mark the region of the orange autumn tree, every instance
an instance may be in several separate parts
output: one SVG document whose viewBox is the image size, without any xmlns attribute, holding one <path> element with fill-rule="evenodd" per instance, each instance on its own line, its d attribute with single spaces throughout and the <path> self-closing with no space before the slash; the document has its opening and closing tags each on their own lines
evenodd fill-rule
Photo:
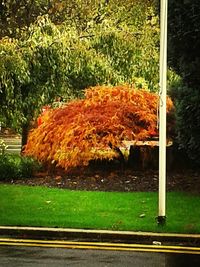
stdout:
<svg viewBox="0 0 200 267">
<path fill-rule="evenodd" d="M 67 170 L 73 167 L 79 166 L 88 165 L 91 160 L 102 159 L 112 159 L 120 152 L 120 148 L 124 146 L 124 141 L 143 140 L 158 135 L 157 124 L 157 117 L 158 95 L 144 90 L 139 90 L 127 85 L 111 87 L 105 86 L 97 86 L 85 90 L 85 98 L 80 100 L 74 100 L 59 108 L 50 110 L 48 116 L 38 128 L 32 130 L 29 135 L 28 142 L 25 148 L 25 154 L 33 156 L 42 161 L 48 163 L 56 163 L 57 166 L 61 166 Z M 173 112 L 173 104 L 170 98 L 167 99 L 167 112 Z"/>
</svg>

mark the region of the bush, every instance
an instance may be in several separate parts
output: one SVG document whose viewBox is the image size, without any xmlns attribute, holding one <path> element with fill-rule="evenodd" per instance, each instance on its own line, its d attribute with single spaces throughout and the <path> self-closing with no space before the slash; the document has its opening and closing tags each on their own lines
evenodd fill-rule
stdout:
<svg viewBox="0 0 200 267">
<path fill-rule="evenodd" d="M 85 92 L 85 98 L 69 102 L 61 107 L 53 110 L 49 110 L 49 116 L 39 127 L 30 132 L 28 142 L 24 151 L 26 155 L 32 156 L 45 163 L 55 164 L 58 166 L 67 170 L 79 166 L 87 166 L 91 160 L 102 160 L 106 159 L 111 160 L 116 157 L 123 158 L 121 148 L 125 147 L 124 141 L 132 141 L 145 140 L 153 137 L 158 136 L 157 121 L 157 113 L 158 95 L 144 90 L 135 89 L 134 86 L 124 85 L 115 87 L 99 86 L 88 88 Z M 172 115 L 174 110 L 172 100 L 167 97 L 167 108 L 168 114 Z M 168 129 L 172 125 L 168 123 Z"/>
<path fill-rule="evenodd" d="M 37 161 L 30 157 L 24 157 L 17 155 L 11 155 L 3 154 L 5 155 L 0 155 L 0 180 L 13 179 L 25 178 L 29 178 L 37 171 L 41 168 L 41 165 Z"/>
<path fill-rule="evenodd" d="M 200 160 L 199 162 L 200 154 L 200 111 L 199 107 L 200 97 L 200 91 L 197 89 L 193 89 L 183 86 L 179 92 L 176 97 L 176 113 L 177 119 L 176 117 L 177 123 L 176 125 L 177 129 L 177 139 L 180 148 L 185 150 L 190 158 L 196 166 L 196 167 L 200 167 Z"/>
<path fill-rule="evenodd" d="M 199 33 L 200 23 L 199 17 L 200 15 L 200 9 L 199 0 L 189 0 L 185 1 L 179 0 L 170 0 L 169 3 L 169 16 L 168 20 L 169 24 L 168 39 L 168 47 L 169 65 L 174 68 L 177 72 L 183 79 L 186 84 L 193 88 L 199 88 L 200 84 L 200 77 L 199 73 L 200 65 L 200 55 L 199 51 L 200 41 L 200 31 Z"/>
</svg>

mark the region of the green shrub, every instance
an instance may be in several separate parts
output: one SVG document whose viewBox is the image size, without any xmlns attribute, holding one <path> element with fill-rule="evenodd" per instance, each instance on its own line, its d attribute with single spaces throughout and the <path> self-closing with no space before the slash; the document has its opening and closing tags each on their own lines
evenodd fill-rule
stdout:
<svg viewBox="0 0 200 267">
<path fill-rule="evenodd" d="M 200 167 L 200 160 L 199 162 L 200 154 L 200 110 L 199 106 L 200 100 L 200 91 L 197 89 L 192 89 L 187 87 L 183 85 L 181 88 L 177 89 L 175 97 L 176 101 L 175 100 L 176 110 L 176 120 L 177 140 L 180 148 L 186 151 L 187 154 L 191 160 L 195 167 Z"/>
<path fill-rule="evenodd" d="M 14 163 L 13 160 L 12 160 L 6 155 L 0 155 L 0 180 L 3 180 L 11 178 L 17 177 L 20 175 L 17 172 L 17 168 L 16 168 Z"/>
<path fill-rule="evenodd" d="M 25 177 L 25 178 L 27 177 L 31 177 L 35 172 L 40 170 L 42 167 L 40 163 L 34 159 L 30 157 L 21 157 L 21 163 L 20 165 L 22 178 Z"/>
<path fill-rule="evenodd" d="M 171 67 L 175 69 L 179 75 L 183 78 L 184 82 L 192 88 L 200 88 L 200 77 L 199 73 L 200 65 L 200 56 L 199 52 L 200 40 L 200 34 L 199 30 L 200 26 L 200 22 L 199 18 L 200 14 L 200 9 L 199 0 L 169 0 L 168 35 L 168 62 Z"/>
<path fill-rule="evenodd" d="M 24 157 L 17 155 L 11 155 L 3 154 L 5 155 L 0 155 L 0 180 L 13 179 L 25 178 L 29 178 L 37 171 L 41 168 L 41 166 L 37 161 L 30 157 Z"/>
</svg>

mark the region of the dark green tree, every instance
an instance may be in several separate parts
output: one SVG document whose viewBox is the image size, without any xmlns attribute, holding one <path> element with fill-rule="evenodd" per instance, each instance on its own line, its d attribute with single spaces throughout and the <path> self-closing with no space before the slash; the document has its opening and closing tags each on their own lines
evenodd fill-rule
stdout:
<svg viewBox="0 0 200 267">
<path fill-rule="evenodd" d="M 172 92 L 175 102 L 177 113 L 177 138 L 180 148 L 184 149 L 195 164 L 199 166 L 200 148 L 200 110 L 199 106 L 200 96 L 200 25 L 200 6 L 198 0 L 171 0 L 169 3 L 169 44 L 168 49 L 169 61 L 169 65 L 175 69 L 182 79 Z"/>
<path fill-rule="evenodd" d="M 169 47 L 168 51 L 169 55 L 169 64 L 178 72 L 189 87 L 195 88 L 200 87 L 200 29 L 200 6 L 198 0 L 173 0 L 169 2 Z"/>
<path fill-rule="evenodd" d="M 0 0 L 0 37 L 6 36 L 13 37 L 17 37 L 15 36 L 19 34 L 20 29 L 28 27 L 29 25 L 37 19 L 37 17 L 45 14 L 48 13 L 52 6 L 51 2 L 53 1 L 49 0 L 15 0 Z"/>
<path fill-rule="evenodd" d="M 22 132 L 22 144 L 26 144 L 27 135 L 31 122 L 43 104 L 52 102 L 61 91 L 66 82 L 65 70 L 63 66 L 67 66 L 65 63 L 68 57 L 67 55 L 68 51 L 65 47 L 68 46 L 68 40 L 67 36 L 62 42 L 58 42 L 59 30 L 49 21 L 47 17 L 40 17 L 35 24 L 31 25 L 29 29 L 22 39 L 19 40 L 6 37 L 0 40 L 0 59 L 1 63 L 0 68 L 0 112 L 4 117 L 8 126 L 18 129 Z"/>
</svg>

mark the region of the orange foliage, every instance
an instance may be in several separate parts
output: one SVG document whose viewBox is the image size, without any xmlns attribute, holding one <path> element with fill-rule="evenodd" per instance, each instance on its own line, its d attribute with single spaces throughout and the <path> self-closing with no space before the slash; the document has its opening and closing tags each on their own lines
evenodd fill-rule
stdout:
<svg viewBox="0 0 200 267">
<path fill-rule="evenodd" d="M 47 118 L 48 120 L 49 114 L 50 110 L 49 112 L 50 107 L 49 106 L 45 106 L 42 108 L 42 112 L 40 116 L 39 114 L 39 117 L 37 119 L 37 125 L 40 126 Z"/>
<path fill-rule="evenodd" d="M 54 162 L 58 165 L 66 169 L 77 166 L 88 164 L 90 160 L 97 159 L 106 158 L 110 159 L 116 156 L 116 152 L 111 148 L 122 147 L 124 140 L 143 140 L 158 134 L 157 127 L 157 113 L 158 95 L 142 90 L 137 90 L 128 86 L 118 86 L 114 87 L 100 86 L 90 88 L 85 91 L 85 99 L 72 101 L 64 106 L 56 109 L 48 113 L 48 118 L 37 128 L 31 131 L 29 137 L 25 150 L 25 154 L 33 156 L 44 162 Z M 168 112 L 174 109 L 172 101 L 168 98 L 167 103 L 167 108 Z"/>
</svg>

